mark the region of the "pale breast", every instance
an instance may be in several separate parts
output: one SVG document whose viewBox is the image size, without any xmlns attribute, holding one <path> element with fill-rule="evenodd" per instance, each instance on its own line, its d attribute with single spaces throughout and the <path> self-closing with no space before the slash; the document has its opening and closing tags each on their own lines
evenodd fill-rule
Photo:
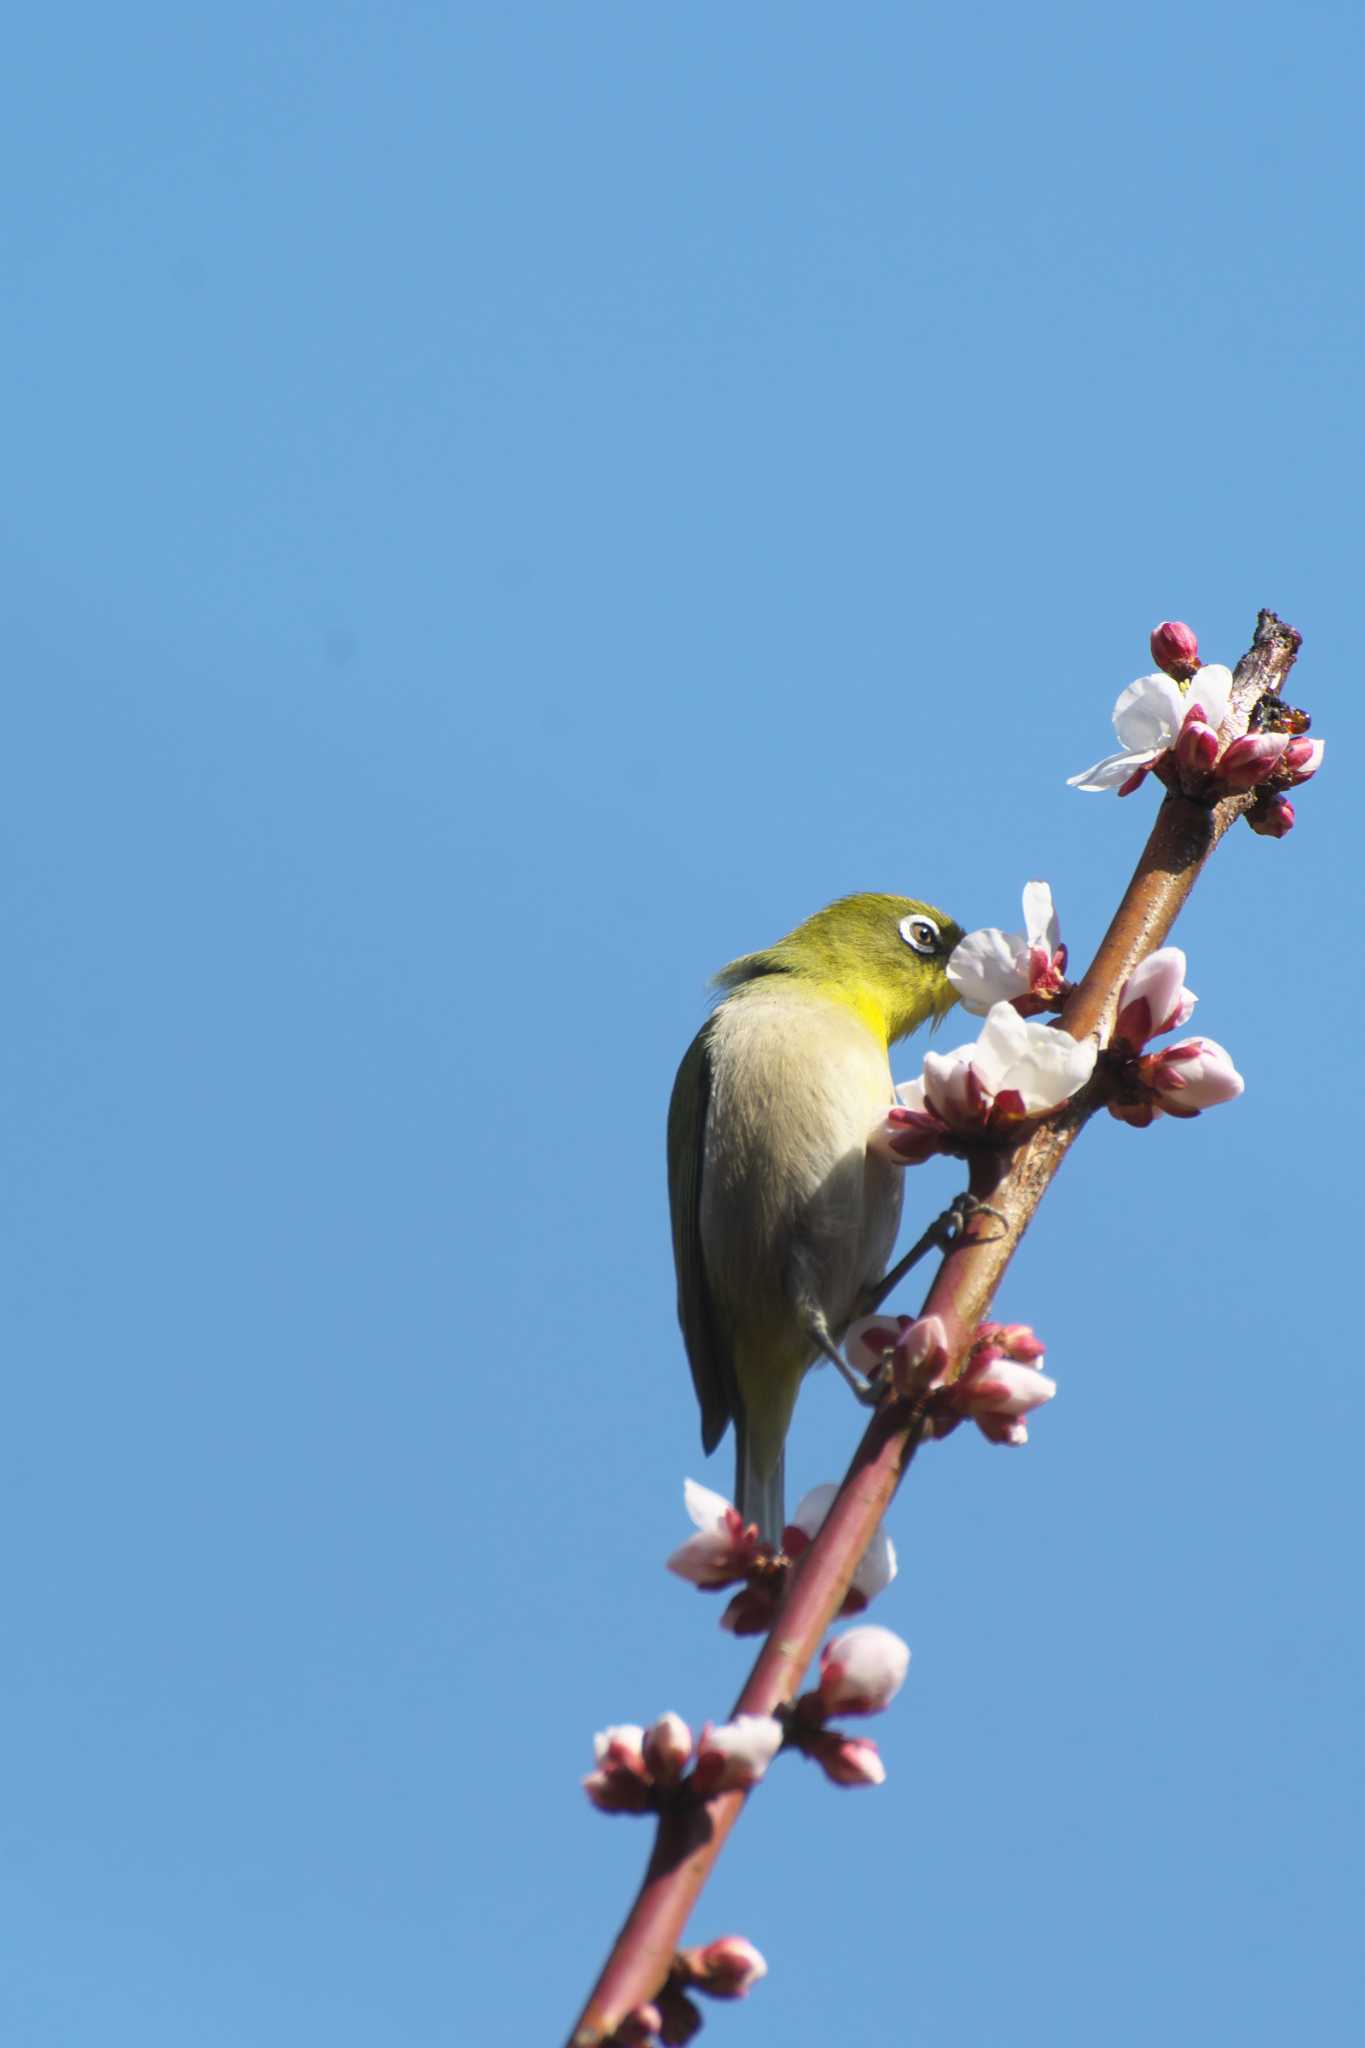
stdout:
<svg viewBox="0 0 1365 2048">
<path fill-rule="evenodd" d="M 712 1024 L 711 1089 L 705 1134 L 700 1224 L 709 1287 L 732 1327 L 768 1327 L 792 1317 L 795 1260 L 836 1333 L 849 1317 L 859 1290 L 884 1272 L 895 1240 L 901 1201 L 901 1174 L 866 1155 L 867 1134 L 893 1097 L 886 1049 L 853 1012 L 810 991 L 794 988 L 745 992 L 722 1005 Z"/>
</svg>

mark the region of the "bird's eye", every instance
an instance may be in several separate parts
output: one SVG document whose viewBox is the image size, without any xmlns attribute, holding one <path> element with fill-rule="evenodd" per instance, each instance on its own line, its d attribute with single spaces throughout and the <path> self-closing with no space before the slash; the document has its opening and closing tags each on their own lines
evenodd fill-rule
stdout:
<svg viewBox="0 0 1365 2048">
<path fill-rule="evenodd" d="M 922 915 L 911 915 L 900 920 L 898 928 L 901 936 L 912 949 L 921 954 L 932 955 L 938 951 L 940 946 L 940 931 L 933 920 Z"/>
</svg>

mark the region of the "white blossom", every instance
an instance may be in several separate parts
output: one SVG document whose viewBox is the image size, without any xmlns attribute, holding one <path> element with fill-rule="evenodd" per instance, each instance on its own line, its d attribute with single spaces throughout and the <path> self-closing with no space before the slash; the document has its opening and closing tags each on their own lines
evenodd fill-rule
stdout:
<svg viewBox="0 0 1365 2048">
<path fill-rule="evenodd" d="M 1228 715 L 1233 680 L 1231 671 L 1221 664 L 1205 664 L 1186 686 L 1159 672 L 1138 678 L 1121 693 L 1114 707 L 1113 722 L 1121 749 L 1067 780 L 1069 785 L 1087 792 L 1116 791 L 1136 777 L 1139 781 L 1161 754 L 1174 745 L 1188 712 L 1196 705 L 1202 708 L 1203 722 L 1216 732 Z"/>
</svg>

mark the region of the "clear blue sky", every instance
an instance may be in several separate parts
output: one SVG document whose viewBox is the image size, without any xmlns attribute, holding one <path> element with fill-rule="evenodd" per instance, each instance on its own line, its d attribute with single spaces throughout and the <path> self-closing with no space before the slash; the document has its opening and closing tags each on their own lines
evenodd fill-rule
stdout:
<svg viewBox="0 0 1365 2048">
<path fill-rule="evenodd" d="M 842 1794 L 785 1760 L 736 1836 L 694 1930 L 746 1932 L 772 1965 L 746 2009 L 713 2011 L 707 2040 L 1024 2048 L 1348 2040 L 1358 2024 L 1361 1779 L 1359 1232 L 1345 1173 L 1359 1149 L 1363 26 L 1358 6 L 975 7 L 262 5 L 26 9 L 7 34 L 4 893 L 4 1739 L 1 2028 L 17 2048 L 524 2048 L 566 2030 L 638 1877 L 646 1830 L 590 1814 L 577 1783 L 606 1721 L 724 1711 L 746 1657 L 661 1561 L 683 1534 L 682 1476 L 729 1487 L 729 1452 L 705 1466 L 674 1316 L 661 1156 L 664 1104 L 715 967 L 851 887 L 922 894 L 969 924 L 1012 922 L 1027 878 L 1052 880 L 1076 960 L 1088 957 L 1143 838 L 1155 798 L 1079 797 L 1063 780 L 1109 749 L 1108 711 L 1161 615 L 1191 619 L 1210 658 L 1236 659 L 1265 603 L 1306 633 L 1297 686 L 1330 750 L 1286 844 L 1233 835 L 1182 925 L 1201 1026 L 1235 1050 L 1246 1098 L 1185 1127 L 1095 1127 L 1067 1164 L 1000 1302 L 1044 1332 L 1061 1393 L 1020 1454 L 960 1434 L 918 1467 L 892 1518 L 904 1571 L 876 1614 L 915 1648 L 910 1684 L 882 1726 L 885 1790 Z M 859 1418 L 823 1374 L 807 1385 L 790 1456 L 797 1488 L 842 1470 Z M 953 1191 L 943 1163 L 911 1183 L 916 1221 Z"/>
</svg>

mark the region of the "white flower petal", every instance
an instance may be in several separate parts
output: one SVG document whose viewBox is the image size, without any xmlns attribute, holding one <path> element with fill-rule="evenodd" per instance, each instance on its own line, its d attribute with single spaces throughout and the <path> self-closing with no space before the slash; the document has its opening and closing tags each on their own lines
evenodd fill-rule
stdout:
<svg viewBox="0 0 1365 2048">
<path fill-rule="evenodd" d="M 1120 787 L 1137 769 L 1150 765 L 1164 749 L 1160 747 L 1153 747 L 1143 751 L 1118 753 L 1104 758 L 1085 771 L 1067 779 L 1067 785 L 1086 792 L 1104 792 Z"/>
<path fill-rule="evenodd" d="M 1128 751 L 1161 750 L 1172 744 L 1180 729 L 1189 701 L 1172 678 L 1158 673 L 1139 678 L 1121 693 L 1114 707 L 1113 722 L 1117 737 Z"/>
<path fill-rule="evenodd" d="M 1093 1040 L 1077 1041 L 1064 1032 L 1041 1025 L 1026 1058 L 1011 1070 L 1005 1085 L 1019 1089 L 1026 1111 L 1032 1114 L 1056 1107 L 1076 1093 L 1090 1080 L 1096 1061 L 1098 1048 Z"/>
<path fill-rule="evenodd" d="M 998 928 L 984 928 L 968 934 L 953 951 L 946 966 L 947 975 L 964 1008 L 977 1015 L 985 1015 L 994 1002 L 1027 993 L 1029 986 L 1026 957 L 1028 941 L 1023 933 L 1006 933 Z"/>
<path fill-rule="evenodd" d="M 850 1583 L 869 1603 L 895 1579 L 898 1569 L 895 1547 L 880 1523 Z M 836 1483 L 822 1483 L 805 1494 L 788 1520 L 813 1540 L 826 1517 L 839 1489 Z M 895 1316 L 865 1319 L 868 1323 L 876 1321 L 887 1327 L 895 1327 Z"/>
<path fill-rule="evenodd" d="M 684 1487 L 685 1506 L 689 1517 L 698 1529 L 709 1530 L 717 1523 L 723 1521 L 731 1505 L 729 1501 L 714 1491 L 689 1478 L 685 1480 Z"/>
<path fill-rule="evenodd" d="M 1031 1033 L 1040 1031 L 1047 1037 L 1055 1036 L 1046 1026 L 1030 1025 L 1009 1002 L 1001 1002 L 992 1006 L 974 1052 L 972 1063 L 981 1082 L 992 1095 L 998 1094 L 1002 1087 L 1019 1085 L 1007 1077 L 1018 1063 L 1027 1059 L 1031 1043 Z"/>
<path fill-rule="evenodd" d="M 1227 717 L 1230 706 L 1233 683 L 1233 673 L 1223 664 L 1205 664 L 1199 668 L 1189 685 L 1184 700 L 1186 708 L 1196 702 L 1203 707 L 1206 721 L 1216 731 Z"/>
<path fill-rule="evenodd" d="M 1032 1114 L 1055 1107 L 1077 1091 L 1091 1077 L 1098 1051 L 1092 1039 L 1077 1043 L 1069 1034 L 1039 1021 L 1022 1019 L 1010 1004 L 999 1004 L 992 1009 L 978 1046 L 974 1064 L 979 1076 L 993 1097 L 1010 1088 L 1019 1092 L 1026 1112 Z"/>
<path fill-rule="evenodd" d="M 1060 923 L 1054 905 L 1050 885 L 1042 881 L 1031 881 L 1025 885 L 1023 893 L 1023 906 L 1027 931 L 1027 945 L 1044 947 L 1050 958 L 1060 945 Z M 951 959 L 949 969 L 951 977 Z"/>
<path fill-rule="evenodd" d="M 977 1043 L 969 1043 L 943 1055 L 928 1051 L 924 1056 L 924 1069 L 921 1083 L 925 1105 L 950 1124 L 967 1111 L 969 1103 L 969 1078 L 979 1049 Z M 906 1099 L 903 1106 L 910 1108 L 917 1106 Z M 1006 1004 L 993 1007 L 1011 1008 Z"/>
</svg>

